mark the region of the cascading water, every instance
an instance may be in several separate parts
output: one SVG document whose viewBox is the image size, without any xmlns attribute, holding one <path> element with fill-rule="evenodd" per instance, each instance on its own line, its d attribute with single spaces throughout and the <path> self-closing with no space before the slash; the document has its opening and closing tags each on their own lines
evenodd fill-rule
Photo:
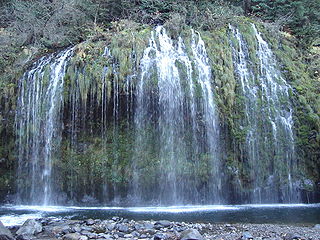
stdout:
<svg viewBox="0 0 320 240">
<path fill-rule="evenodd" d="M 229 27 L 238 45 L 232 44 L 235 69 L 240 85 L 240 90 L 244 97 L 244 107 L 245 117 L 241 124 L 241 128 L 247 130 L 245 145 L 246 159 L 250 173 L 253 191 L 251 195 L 251 202 L 261 203 L 264 202 L 295 202 L 299 201 L 299 194 L 293 187 L 292 176 L 292 172 L 296 170 L 296 163 L 294 153 L 294 140 L 292 114 L 293 110 L 291 105 L 289 93 L 290 88 L 286 82 L 281 76 L 280 72 L 277 67 L 277 62 L 271 50 L 254 25 L 252 25 L 255 35 L 257 43 L 257 47 L 256 54 L 260 62 L 258 67 L 259 71 L 256 79 L 254 71 L 250 63 L 248 48 L 246 43 L 239 30 L 231 26 Z"/>
<path fill-rule="evenodd" d="M 61 138 L 62 119 L 63 95 L 62 97 L 65 69 L 73 50 L 69 49 L 54 57 L 42 58 L 35 64 L 33 69 L 26 73 L 20 81 L 20 93 L 17 110 L 16 123 L 18 138 L 18 159 L 19 163 L 18 172 L 19 177 L 18 190 L 20 201 L 35 204 L 41 203 L 45 205 L 52 203 L 54 199 L 53 174 L 53 164 L 55 153 L 59 151 L 59 147 Z"/>
<path fill-rule="evenodd" d="M 16 121 L 18 140 L 19 167 L 18 190 L 21 202 L 32 204 L 57 204 L 57 193 L 64 192 L 62 204 L 69 200 L 85 204 L 91 201 L 95 204 L 99 202 L 117 205 L 127 204 L 131 205 L 212 204 L 236 202 L 239 195 L 242 202 L 262 203 L 267 202 L 298 202 L 299 196 L 294 185 L 296 169 L 292 116 L 293 112 L 289 97 L 290 88 L 281 75 L 271 50 L 254 26 L 250 37 L 254 39 L 254 47 L 248 44 L 238 29 L 230 26 L 230 42 L 235 72 L 238 82 L 237 94 L 241 102 L 236 117 L 230 116 L 221 107 L 221 114 L 226 114 L 227 120 L 233 119 L 235 126 L 229 126 L 230 122 L 219 120 L 215 101 L 223 104 L 227 95 L 225 87 L 234 94 L 232 71 L 231 53 L 216 51 L 216 46 L 208 43 L 208 53 L 200 34 L 194 31 L 184 33 L 183 37 L 171 38 L 163 27 L 158 27 L 149 35 L 143 36 L 143 41 L 126 43 L 114 41 L 103 49 L 106 43 L 102 41 L 98 47 L 81 45 L 74 50 L 70 49 L 56 55 L 40 59 L 28 73 L 21 79 Z M 231 79 L 221 78 L 218 66 L 229 66 Z M 239 131 L 245 139 L 230 139 L 229 129 Z M 221 59 L 231 62 L 217 66 L 211 63 Z M 215 89 L 213 71 L 216 66 L 217 70 Z M 227 149 L 231 152 L 224 153 L 223 149 Z M 232 109 L 233 103 L 226 108 Z"/>
<path fill-rule="evenodd" d="M 149 46 L 145 51 L 141 63 L 141 76 L 137 86 L 136 95 L 135 123 L 136 131 L 134 163 L 134 187 L 140 185 L 143 178 L 143 162 L 149 159 L 144 159 L 143 152 L 155 152 L 155 158 L 160 160 L 157 179 L 158 189 L 151 198 L 161 203 L 169 203 L 174 204 L 186 202 L 199 202 L 204 201 L 219 202 L 220 187 L 219 176 L 219 160 L 217 156 L 218 134 L 217 122 L 213 97 L 211 71 L 204 45 L 200 35 L 193 34 L 191 48 L 193 56 L 189 59 L 182 37 L 175 43 L 167 34 L 163 27 L 157 27 L 149 42 Z M 209 186 L 204 187 L 200 181 L 192 180 L 193 175 L 201 166 L 201 161 L 209 169 L 213 169 L 209 175 L 211 179 Z M 140 188 L 133 187 L 135 198 L 140 198 L 143 194 Z M 190 172 L 193 167 L 195 172 Z"/>
</svg>

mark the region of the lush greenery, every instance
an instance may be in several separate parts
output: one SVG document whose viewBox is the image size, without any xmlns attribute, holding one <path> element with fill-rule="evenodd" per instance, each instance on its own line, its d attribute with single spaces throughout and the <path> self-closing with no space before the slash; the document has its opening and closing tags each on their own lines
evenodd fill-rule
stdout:
<svg viewBox="0 0 320 240">
<path fill-rule="evenodd" d="M 164 24 L 175 37 L 190 26 L 201 31 L 206 44 L 214 71 L 218 105 L 221 118 L 224 122 L 223 126 L 228 153 L 224 158 L 231 175 L 236 171 L 244 182 L 249 178 L 241 159 L 242 145 L 245 134 L 243 129 L 239 129 L 236 122 L 242 117 L 241 106 L 241 97 L 237 91 L 237 84 L 233 71 L 231 50 L 229 44 L 227 23 L 231 23 L 238 26 L 244 34 L 250 48 L 251 58 L 255 58 L 253 51 L 255 47 L 252 38 L 246 27 L 252 21 L 258 22 L 262 19 L 266 23 L 259 23 L 259 28 L 271 44 L 281 64 L 282 71 L 294 89 L 292 96 L 295 102 L 295 127 L 297 135 L 297 149 L 299 161 L 303 163 L 305 169 L 301 169 L 301 175 L 305 174 L 316 183 L 320 181 L 320 69 L 320 39 L 320 0 L 277 0 L 273 1 L 261 0 L 195 0 L 191 1 L 179 0 L 77 0 L 71 1 L 33 0 L 29 1 L 17 0 L 0 0 L 0 7 L 0 198 L 12 188 L 15 167 L 14 134 L 14 119 L 18 80 L 31 63 L 41 56 L 68 46 L 80 43 L 76 49 L 77 54 L 72 61 L 66 77 L 66 91 L 72 91 L 75 77 L 82 78 L 81 99 L 83 105 L 87 104 L 91 96 L 101 96 L 101 71 L 105 63 L 102 56 L 104 44 L 110 45 L 119 65 L 120 79 L 125 79 L 132 69 L 139 65 L 138 60 L 133 67 L 129 57 L 136 48 L 139 60 L 150 32 L 150 25 Z M 92 191 L 92 183 L 102 183 L 104 178 L 108 184 L 116 183 L 120 188 L 124 188 L 131 176 L 130 169 L 131 129 L 124 127 L 119 129 L 118 141 L 104 142 L 97 133 L 92 134 L 92 129 L 99 127 L 101 123 L 92 119 L 87 119 L 87 125 L 83 125 L 78 141 L 80 147 L 75 147 L 66 136 L 62 144 L 62 158 L 55 163 L 65 179 L 61 179 L 62 187 L 70 196 L 75 185 L 84 186 L 83 192 L 77 194 L 78 199 Z M 113 139 L 113 127 L 111 124 L 106 131 L 107 139 Z M 146 165 L 152 175 L 157 169 L 152 164 L 142 163 Z M 201 178 L 206 178 L 206 166 L 201 166 Z M 147 158 L 156 161 L 151 154 Z M 81 114 L 91 116 L 88 111 Z M 78 72 L 85 73 L 79 77 Z M 66 108 L 70 107 L 66 101 Z"/>
</svg>

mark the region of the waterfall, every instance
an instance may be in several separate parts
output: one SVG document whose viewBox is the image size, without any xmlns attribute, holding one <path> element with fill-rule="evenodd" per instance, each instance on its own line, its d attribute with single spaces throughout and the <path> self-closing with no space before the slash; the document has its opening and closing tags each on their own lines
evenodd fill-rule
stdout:
<svg viewBox="0 0 320 240">
<path fill-rule="evenodd" d="M 18 186 L 18 190 L 20 201 L 35 204 L 41 203 L 45 205 L 53 203 L 55 196 L 53 177 L 53 165 L 55 154 L 59 151 L 59 147 L 61 138 L 62 123 L 63 91 L 65 68 L 73 52 L 72 49 L 68 49 L 55 56 L 45 57 L 36 62 L 31 70 L 24 74 L 19 84 L 20 92 L 18 102 L 16 120 L 16 124 L 18 139 L 18 173 L 19 179 Z"/>
<path fill-rule="evenodd" d="M 295 154 L 293 119 L 293 105 L 290 99 L 291 88 L 282 76 L 275 55 L 254 25 L 247 25 L 250 34 L 245 35 L 237 28 L 229 26 L 228 36 L 222 31 L 217 39 L 230 42 L 222 51 L 215 43 L 205 42 L 211 33 L 200 33 L 193 30 L 185 31 L 179 36 L 171 36 L 164 27 L 158 26 L 150 33 L 144 31 L 143 37 L 127 42 L 118 39 L 89 45 L 84 44 L 40 59 L 24 74 L 19 83 L 19 94 L 16 117 L 18 160 L 18 194 L 21 203 L 38 204 L 72 203 L 95 204 L 99 202 L 116 205 L 170 205 L 193 204 L 223 204 L 237 201 L 237 197 L 242 198 L 238 202 L 262 203 L 299 202 L 300 196 L 297 190 L 297 162 Z M 227 98 L 232 95 L 232 102 Z"/>
<path fill-rule="evenodd" d="M 259 60 L 257 76 L 255 73 L 249 57 L 248 46 L 239 30 L 231 26 L 229 27 L 238 45 L 232 44 L 235 70 L 240 84 L 240 92 L 244 97 L 244 118 L 241 124 L 241 128 L 246 130 L 245 150 L 246 154 L 245 157 L 247 162 L 253 189 L 251 196 L 251 202 L 259 203 L 266 202 L 295 202 L 299 201 L 299 195 L 293 186 L 292 173 L 296 170 L 297 164 L 295 158 L 293 123 L 292 116 L 293 110 L 289 95 L 290 87 L 283 78 L 276 64 L 278 64 L 272 51 L 254 25 L 252 25 L 257 43 L 256 55 Z"/>
<path fill-rule="evenodd" d="M 220 187 L 219 176 L 219 160 L 217 156 L 218 134 L 218 127 L 213 96 L 211 70 L 203 41 L 199 34 L 192 33 L 192 41 L 191 46 L 192 58 L 189 57 L 183 40 L 180 36 L 176 41 L 170 38 L 163 27 L 157 27 L 149 41 L 149 46 L 145 51 L 141 63 L 141 73 L 136 92 L 136 104 L 134 121 L 136 130 L 135 151 L 133 162 L 134 174 L 134 182 L 133 186 L 135 198 L 140 198 L 144 195 L 138 187 L 146 173 L 143 167 L 145 160 L 143 154 L 147 152 L 153 152 L 155 160 L 159 162 L 158 176 L 154 176 L 157 180 L 158 189 L 151 198 L 161 203 L 180 204 L 184 202 L 201 202 L 206 195 L 206 201 L 219 202 Z M 197 174 L 202 160 L 213 172 L 209 174 L 212 178 L 206 189 L 201 189 L 203 183 L 191 179 Z"/>
</svg>

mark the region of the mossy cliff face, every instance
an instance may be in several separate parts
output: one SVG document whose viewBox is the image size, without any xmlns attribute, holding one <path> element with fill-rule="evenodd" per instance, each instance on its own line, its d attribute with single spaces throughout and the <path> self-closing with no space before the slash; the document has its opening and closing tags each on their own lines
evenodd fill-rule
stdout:
<svg viewBox="0 0 320 240">
<path fill-rule="evenodd" d="M 61 193 L 55 201 L 64 203 L 72 201 L 85 203 L 89 201 L 124 203 L 129 200 L 134 177 L 133 158 L 135 146 L 134 111 L 136 102 L 135 91 L 140 75 L 140 61 L 148 45 L 152 28 L 131 23 L 124 27 L 122 22 L 114 24 L 113 30 L 101 33 L 103 40 L 90 39 L 73 47 L 74 54 L 67 66 L 64 78 L 63 107 L 61 114 L 63 121 L 62 141 L 57 153 L 53 158 L 53 175 L 56 191 Z M 245 99 L 235 69 L 232 46 L 238 46 L 230 31 L 230 26 L 226 25 L 214 30 L 199 32 L 204 40 L 212 71 L 212 84 L 219 117 L 220 127 L 221 158 L 223 173 L 222 187 L 224 203 L 252 201 L 251 195 L 255 189 L 247 158 L 246 137 L 249 129 L 243 128 L 246 116 L 245 109 Z M 320 178 L 319 147 L 320 149 L 320 120 L 319 77 L 314 69 L 312 75 L 304 56 L 295 46 L 291 36 L 282 34 L 274 35 L 271 30 L 260 24 L 256 24 L 258 29 L 270 45 L 279 63 L 282 74 L 291 86 L 290 97 L 294 107 L 295 156 L 299 167 L 292 173 L 295 180 L 295 186 L 303 191 L 302 200 L 317 200 L 317 196 L 308 193 L 315 191 Z M 2 104 L 7 112 L 0 112 L 2 119 L 9 119 L 8 126 L 2 124 L 0 130 L 2 139 L 9 139 L 0 143 L 0 159 L 1 169 L 6 169 L 0 180 L 0 190 L 7 194 L 9 187 L 14 185 L 14 168 L 17 157 L 14 153 L 14 117 L 15 101 L 16 83 L 12 82 L 1 93 Z M 156 192 L 160 170 L 160 161 L 155 149 L 140 154 L 139 166 L 143 186 L 138 187 L 145 189 L 146 200 L 152 201 Z M 179 172 L 181 178 L 186 178 L 204 188 L 210 178 L 209 157 L 204 151 L 196 163 L 190 162 L 190 166 L 183 166 Z M 246 19 L 238 19 L 231 24 L 238 28 L 247 44 L 250 66 L 255 77 L 259 74 L 259 60 L 256 53 L 258 46 L 250 21 Z M 186 27 L 179 33 L 185 41 L 187 51 L 191 51 L 191 31 Z M 147 141 L 155 148 L 156 132 L 151 125 L 145 128 L 149 132 Z M 273 154 L 266 150 L 260 153 L 267 159 Z M 263 184 L 267 184 L 269 176 L 263 176 Z M 177 32 L 171 37 L 178 42 Z M 30 181 L 25 181 L 25 188 L 29 187 Z M 181 75 L 186 74 L 182 67 Z M 263 121 L 257 125 L 263 127 Z"/>
</svg>

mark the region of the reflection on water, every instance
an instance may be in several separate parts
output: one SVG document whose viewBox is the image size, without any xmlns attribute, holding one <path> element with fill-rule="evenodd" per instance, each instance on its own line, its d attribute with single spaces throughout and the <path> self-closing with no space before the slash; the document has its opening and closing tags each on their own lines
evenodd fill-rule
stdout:
<svg viewBox="0 0 320 240">
<path fill-rule="evenodd" d="M 156 220 L 165 219 L 173 221 L 207 222 L 216 223 L 237 223 L 241 222 L 248 223 L 290 223 L 315 224 L 320 222 L 320 204 L 273 204 L 257 205 L 218 205 L 180 206 L 158 207 L 131 207 L 127 208 L 115 207 L 83 207 L 71 206 L 67 207 L 61 206 L 16 206 L 8 205 L 0 207 L 0 220 L 7 226 L 21 225 L 26 220 L 30 218 L 40 218 L 47 217 L 79 219 L 94 218 L 107 219 L 113 216 L 118 216 L 130 219 L 141 220 L 146 220 L 151 219 Z"/>
</svg>

